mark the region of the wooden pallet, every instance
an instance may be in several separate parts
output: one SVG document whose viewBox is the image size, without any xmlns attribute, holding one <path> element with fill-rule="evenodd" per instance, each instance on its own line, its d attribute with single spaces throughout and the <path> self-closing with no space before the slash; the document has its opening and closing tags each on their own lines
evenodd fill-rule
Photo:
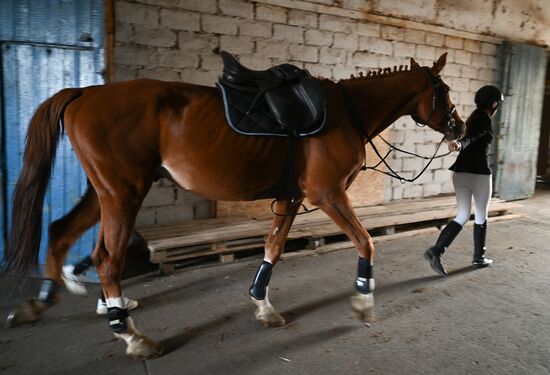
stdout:
<svg viewBox="0 0 550 375">
<path fill-rule="evenodd" d="M 179 261 L 216 255 L 224 262 L 233 260 L 234 254 L 239 252 L 263 247 L 266 235 L 271 225 L 271 220 L 258 220 L 241 217 L 232 217 L 190 221 L 167 225 L 158 225 L 136 228 L 145 241 L 150 252 L 150 261 L 161 265 L 161 271 L 165 273 L 173 272 L 175 263 Z M 443 224 L 456 215 L 455 197 L 437 198 L 394 202 L 373 206 L 354 207 L 362 224 L 369 230 L 390 236 L 403 235 L 395 232 L 404 228 L 433 226 L 437 223 Z M 342 231 L 320 210 L 297 217 L 288 237 L 290 241 L 295 240 L 306 239 L 310 249 L 324 246 L 325 239 L 342 235 Z M 519 205 L 497 199 L 491 199 L 489 216 L 502 216 Z M 339 248 L 331 244 L 329 248 Z"/>
</svg>

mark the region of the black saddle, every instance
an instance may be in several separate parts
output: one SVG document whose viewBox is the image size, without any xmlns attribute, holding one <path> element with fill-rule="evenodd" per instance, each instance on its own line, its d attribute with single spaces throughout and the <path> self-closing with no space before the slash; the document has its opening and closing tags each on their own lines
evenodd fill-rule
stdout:
<svg viewBox="0 0 550 375">
<path fill-rule="evenodd" d="M 308 72 L 290 64 L 284 64 L 276 66 L 264 71 L 251 70 L 243 66 L 229 53 L 221 51 L 224 67 L 223 73 L 218 82 L 223 97 L 227 121 L 234 130 L 242 134 L 253 135 L 295 137 L 301 137 L 315 134 L 322 130 L 326 119 L 324 94 L 320 85 Z"/>
</svg>

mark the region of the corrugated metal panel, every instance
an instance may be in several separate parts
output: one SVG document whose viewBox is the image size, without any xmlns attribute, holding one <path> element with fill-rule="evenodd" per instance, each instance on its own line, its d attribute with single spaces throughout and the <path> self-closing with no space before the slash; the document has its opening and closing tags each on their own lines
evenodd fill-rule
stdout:
<svg viewBox="0 0 550 375">
<path fill-rule="evenodd" d="M 498 116 L 495 191 L 499 197 L 509 200 L 525 198 L 534 194 L 536 179 L 536 167 L 542 110 L 543 104 L 547 54 L 545 49 L 533 46 L 510 43 L 505 43 L 502 47 L 502 58 L 503 64 L 501 84 L 505 97 L 505 101 Z"/>
<path fill-rule="evenodd" d="M 0 0 L 0 39 L 5 41 L 50 44 L 59 44 L 65 46 L 103 48 L 103 1 L 99 0 Z M 86 34 L 92 38 L 85 38 Z"/>
<path fill-rule="evenodd" d="M 2 104 L 4 115 L 4 157 L 6 165 L 4 178 L 7 207 L 3 207 L 5 218 L 11 217 L 11 203 L 13 192 L 22 164 L 26 133 L 29 121 L 39 104 L 64 87 L 78 87 L 100 84 L 103 80 L 100 73 L 104 67 L 102 46 L 103 42 L 103 2 L 98 0 L 76 1 L 51 0 L 47 1 L 2 1 L 0 2 L 2 51 Z M 86 178 L 66 136 L 59 143 L 51 182 L 45 198 L 43 233 L 39 263 L 45 264 L 48 225 L 68 212 L 80 198 L 86 187 Z M 97 229 L 95 228 L 83 236 L 69 253 L 69 260 L 74 261 L 90 253 L 96 240 Z M 82 34 L 92 35 L 93 41 L 80 41 Z M 2 240 L 0 253 L 5 245 Z"/>
</svg>

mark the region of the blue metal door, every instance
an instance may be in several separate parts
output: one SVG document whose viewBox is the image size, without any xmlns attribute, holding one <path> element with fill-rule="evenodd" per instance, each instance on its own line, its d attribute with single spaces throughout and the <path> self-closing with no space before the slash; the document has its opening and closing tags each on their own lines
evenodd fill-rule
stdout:
<svg viewBox="0 0 550 375">
<path fill-rule="evenodd" d="M 2 126 L 2 158 L 4 167 L 2 171 L 2 234 L 4 240 L 9 229 L 13 191 L 22 166 L 22 160 L 28 123 L 39 104 L 63 88 L 88 86 L 102 83 L 103 55 L 103 2 L 98 0 L 74 1 L 57 0 L 48 2 L 34 1 L 3 0 L 0 5 L 1 19 L 0 36 L 2 69 L 1 96 Z M 50 185 L 46 194 L 43 213 L 43 235 L 40 253 L 40 264 L 45 264 L 48 225 L 68 212 L 78 201 L 86 189 L 86 177 L 66 136 L 59 142 Z M 96 239 L 97 228 L 93 228 L 80 238 L 69 254 L 69 262 L 90 254 Z M 0 240 L 0 256 L 6 243 Z"/>
</svg>

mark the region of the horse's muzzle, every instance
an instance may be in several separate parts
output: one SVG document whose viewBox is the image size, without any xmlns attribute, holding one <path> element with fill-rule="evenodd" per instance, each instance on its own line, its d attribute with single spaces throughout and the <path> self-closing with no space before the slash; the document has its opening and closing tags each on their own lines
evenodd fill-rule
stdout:
<svg viewBox="0 0 550 375">
<path fill-rule="evenodd" d="M 448 130 L 443 134 L 445 134 L 445 138 L 447 141 L 451 141 L 462 138 L 464 136 L 465 132 L 465 126 L 464 122 L 460 121 L 461 122 L 456 122 L 453 118 L 448 124 Z"/>
</svg>

